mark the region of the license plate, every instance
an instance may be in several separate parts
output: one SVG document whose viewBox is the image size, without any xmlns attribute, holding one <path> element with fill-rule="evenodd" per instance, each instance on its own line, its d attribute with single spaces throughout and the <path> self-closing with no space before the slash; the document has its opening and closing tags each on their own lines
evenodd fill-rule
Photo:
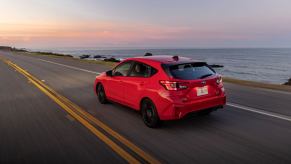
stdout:
<svg viewBox="0 0 291 164">
<path fill-rule="evenodd" d="M 208 89 L 205 85 L 205 87 L 198 87 L 197 90 L 197 96 L 207 95 L 208 93 Z"/>
</svg>

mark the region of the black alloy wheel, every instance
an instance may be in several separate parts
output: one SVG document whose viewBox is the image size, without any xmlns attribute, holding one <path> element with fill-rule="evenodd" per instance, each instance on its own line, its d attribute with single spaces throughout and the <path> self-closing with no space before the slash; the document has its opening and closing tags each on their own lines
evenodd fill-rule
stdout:
<svg viewBox="0 0 291 164">
<path fill-rule="evenodd" d="M 106 96 L 103 85 L 101 84 L 99 84 L 97 88 L 97 93 L 99 102 L 102 104 L 106 104 L 108 102 Z"/>
<path fill-rule="evenodd" d="M 158 114 L 156 110 L 156 108 L 154 104 L 151 100 L 147 99 L 143 100 L 143 101 L 141 105 L 141 108 L 142 118 L 144 122 L 147 126 L 151 128 L 155 128 L 158 127 L 158 126 L 160 122 Z"/>
</svg>

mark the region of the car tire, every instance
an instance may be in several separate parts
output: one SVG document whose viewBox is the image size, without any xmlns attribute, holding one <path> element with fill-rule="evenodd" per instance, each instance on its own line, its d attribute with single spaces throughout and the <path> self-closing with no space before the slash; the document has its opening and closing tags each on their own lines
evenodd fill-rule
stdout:
<svg viewBox="0 0 291 164">
<path fill-rule="evenodd" d="M 149 99 L 146 99 L 142 101 L 141 106 L 141 112 L 143 121 L 145 124 L 147 126 L 151 128 L 155 128 L 159 126 L 160 125 L 160 121 L 156 108 L 155 104 Z"/>
<path fill-rule="evenodd" d="M 105 92 L 104 88 L 102 84 L 99 84 L 97 87 L 97 93 L 98 99 L 101 104 L 106 104 L 108 102 Z"/>
</svg>

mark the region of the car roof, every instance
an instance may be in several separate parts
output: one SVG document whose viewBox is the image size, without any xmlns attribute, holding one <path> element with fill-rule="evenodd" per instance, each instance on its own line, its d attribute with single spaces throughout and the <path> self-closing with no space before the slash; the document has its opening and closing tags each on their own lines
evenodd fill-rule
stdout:
<svg viewBox="0 0 291 164">
<path fill-rule="evenodd" d="M 147 56 L 137 57 L 129 58 L 128 60 L 132 59 L 133 60 L 137 59 L 138 61 L 149 60 L 147 61 L 152 61 L 164 64 L 172 64 L 177 63 L 175 64 L 181 63 L 198 62 L 202 62 L 200 61 L 191 59 L 191 58 L 184 57 L 178 56 L 162 55 L 156 55 L 154 56 Z"/>
</svg>

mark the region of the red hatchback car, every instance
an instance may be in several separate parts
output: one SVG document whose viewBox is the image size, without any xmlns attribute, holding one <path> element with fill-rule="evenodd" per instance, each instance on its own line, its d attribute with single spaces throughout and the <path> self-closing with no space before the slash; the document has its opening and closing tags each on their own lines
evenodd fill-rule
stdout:
<svg viewBox="0 0 291 164">
<path fill-rule="evenodd" d="M 113 69 L 97 76 L 95 82 L 95 90 L 99 100 L 103 104 L 107 103 L 110 100 L 130 107 L 141 112 L 144 123 L 149 127 L 156 127 L 160 120 L 170 120 L 179 119 L 191 112 L 197 112 L 203 114 L 207 114 L 219 108 L 223 108 L 226 102 L 226 98 L 221 76 L 216 73 L 207 63 L 177 56 L 145 56 L 141 57 L 129 58 L 120 63 Z"/>
</svg>

